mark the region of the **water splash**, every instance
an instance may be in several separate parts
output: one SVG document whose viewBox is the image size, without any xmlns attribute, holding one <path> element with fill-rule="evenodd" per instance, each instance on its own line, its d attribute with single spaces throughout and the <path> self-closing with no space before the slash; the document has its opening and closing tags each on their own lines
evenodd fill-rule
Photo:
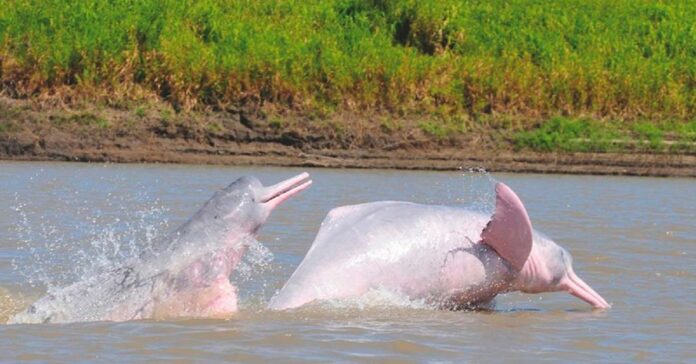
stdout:
<svg viewBox="0 0 696 364">
<path fill-rule="evenodd" d="M 349 298 L 325 300 L 319 301 L 316 305 L 323 309 L 334 310 L 342 310 L 351 309 L 355 310 L 378 309 L 404 308 L 421 310 L 426 309 L 438 309 L 437 305 L 431 303 L 424 299 L 414 298 L 404 293 L 385 287 L 377 287 L 369 290 L 365 293 L 359 296 Z"/>
<path fill-rule="evenodd" d="M 482 168 L 470 168 L 468 169 L 462 169 L 460 181 L 462 181 L 457 185 L 461 188 L 455 192 L 456 196 L 453 200 L 471 210 L 488 214 L 493 213 L 495 206 L 495 185 L 498 181 L 486 170 Z"/>
<path fill-rule="evenodd" d="M 248 248 L 243 258 L 236 267 L 235 280 L 238 283 L 244 283 L 248 282 L 257 276 L 272 269 L 272 264 L 274 257 L 273 253 L 256 239 L 249 237 L 242 243 Z"/>
<path fill-rule="evenodd" d="M 231 280 L 232 284 L 237 287 L 240 295 L 240 304 L 248 308 L 252 308 L 260 309 L 266 306 L 266 296 L 265 292 L 269 289 L 270 282 L 269 281 L 276 271 L 277 267 L 273 263 L 275 258 L 272 252 L 265 246 L 256 239 L 249 237 L 244 242 L 247 249 L 242 259 L 237 265 L 232 275 Z"/>
<path fill-rule="evenodd" d="M 156 248 L 171 240 L 167 216 L 168 210 L 157 200 L 152 201 L 144 192 L 128 194 L 108 194 L 102 202 L 79 200 L 79 191 L 67 194 L 63 191 L 55 195 L 50 214 L 36 208 L 16 194 L 14 207 L 18 222 L 14 230 L 18 237 L 20 256 L 13 261 L 14 268 L 32 287 L 44 289 L 48 294 L 38 309 L 32 305 L 31 310 L 38 312 L 36 316 L 16 316 L 16 322 L 32 322 L 47 319 L 62 321 L 83 320 L 98 320 L 108 316 L 114 307 L 117 316 L 123 312 L 149 310 L 151 306 L 148 300 L 156 284 L 169 284 L 156 280 L 160 272 L 187 268 L 194 258 L 199 257 L 205 262 L 205 256 L 217 257 L 218 239 L 209 240 L 204 234 L 190 253 L 164 258 L 165 266 L 157 259 L 144 264 L 143 256 L 158 256 L 162 251 Z M 233 284 L 267 287 L 265 280 L 256 280 L 263 272 L 272 269 L 273 254 L 253 237 L 243 237 L 238 243 L 246 246 L 246 254 L 232 271 Z M 135 280 L 127 294 L 121 289 L 135 266 L 139 267 L 133 276 Z M 80 298 L 89 295 L 89 301 Z M 64 311 L 63 307 L 70 307 L 70 311 Z M 254 288 L 253 292 L 264 292 Z"/>
<path fill-rule="evenodd" d="M 32 301 L 33 299 L 22 294 L 16 293 L 1 287 L 0 288 L 0 323 L 6 323 L 9 318 L 18 313 Z"/>
<path fill-rule="evenodd" d="M 96 275 L 107 270 L 123 265 L 127 262 L 137 258 L 140 253 L 165 235 L 169 226 L 166 214 L 168 210 L 157 200 L 151 201 L 146 194 L 116 195 L 109 193 L 106 197 L 105 208 L 95 207 L 92 201 L 75 199 L 79 194 L 78 190 L 70 194 L 54 194 L 53 207 L 48 213 L 32 205 L 30 201 L 21 199 L 16 193 L 13 209 L 17 215 L 17 223 L 13 229 L 17 237 L 19 257 L 12 260 L 13 269 L 33 288 L 44 288 L 50 292 L 68 283 Z"/>
</svg>

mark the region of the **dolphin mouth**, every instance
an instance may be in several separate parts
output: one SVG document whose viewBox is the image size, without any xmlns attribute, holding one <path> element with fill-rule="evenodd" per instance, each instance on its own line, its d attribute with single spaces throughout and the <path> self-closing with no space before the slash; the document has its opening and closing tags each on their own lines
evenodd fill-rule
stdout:
<svg viewBox="0 0 696 364">
<path fill-rule="evenodd" d="M 562 287 L 572 295 L 581 299 L 592 305 L 594 308 L 605 309 L 611 308 L 611 305 L 573 272 L 570 271 L 562 283 Z"/>
<path fill-rule="evenodd" d="M 273 208 L 274 208 L 289 198 L 307 188 L 312 184 L 309 174 L 305 172 L 274 185 L 264 188 L 260 198 L 261 202 Z"/>
</svg>

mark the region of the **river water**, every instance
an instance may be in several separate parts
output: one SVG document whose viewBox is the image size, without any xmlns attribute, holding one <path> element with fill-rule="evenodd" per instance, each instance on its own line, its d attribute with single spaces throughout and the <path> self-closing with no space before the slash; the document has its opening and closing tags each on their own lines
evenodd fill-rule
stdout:
<svg viewBox="0 0 696 364">
<path fill-rule="evenodd" d="M 370 362 L 555 361 L 693 361 L 696 357 L 696 180 L 647 178 L 444 172 L 308 169 L 314 182 L 311 188 L 275 210 L 258 237 L 259 243 L 232 279 L 240 288 L 241 312 L 230 320 L 196 320 L 75 323 L 71 324 L 0 325 L 0 361 L 118 361 Z M 565 293 L 530 295 L 514 293 L 498 297 L 495 311 L 477 312 L 440 311 L 379 295 L 349 303 L 312 305 L 288 312 L 266 312 L 265 303 L 285 282 L 308 249 L 324 216 L 334 206 L 378 200 L 405 200 L 426 203 L 472 206 L 483 211 L 491 211 L 493 179 L 507 182 L 523 199 L 535 228 L 547 234 L 573 254 L 575 271 L 614 307 L 607 311 L 594 311 L 585 303 Z M 267 185 L 298 174 L 302 169 L 169 165 L 121 165 L 0 162 L 0 323 L 44 293 L 48 287 L 64 285 L 104 264 L 133 256 L 144 244 L 176 228 L 218 189 L 243 175 L 254 175 Z"/>
</svg>

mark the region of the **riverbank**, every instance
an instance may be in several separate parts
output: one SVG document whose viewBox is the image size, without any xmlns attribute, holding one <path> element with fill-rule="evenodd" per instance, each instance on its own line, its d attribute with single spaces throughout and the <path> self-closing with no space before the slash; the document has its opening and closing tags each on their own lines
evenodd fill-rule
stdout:
<svg viewBox="0 0 696 364">
<path fill-rule="evenodd" d="M 369 116 L 344 114 L 338 119 L 307 120 L 307 116 L 287 114 L 269 116 L 269 111 L 231 110 L 174 113 L 165 103 L 132 108 L 114 108 L 91 106 L 72 107 L 5 98 L 0 98 L 0 158 L 8 160 L 50 160 L 96 162 L 178 163 L 330 167 L 335 168 L 383 168 L 449 170 L 481 168 L 496 172 L 516 172 L 696 177 L 696 153 L 691 149 L 676 151 L 668 149 L 622 148 L 620 152 L 537 151 L 518 147 L 518 134 L 505 127 L 493 124 L 443 137 L 428 132 L 420 119 L 395 119 L 378 115 Z"/>
<path fill-rule="evenodd" d="M 133 162 L 172 162 L 448 169 L 478 167 L 508 171 L 693 176 L 696 156 L 696 52 L 693 28 L 696 8 L 680 2 L 665 3 L 595 0 L 577 3 L 546 1 L 387 1 L 343 0 L 317 2 L 264 0 L 251 2 L 202 0 L 191 4 L 172 1 L 0 1 L 0 50 L 0 157 L 8 159 L 34 159 Z"/>
</svg>

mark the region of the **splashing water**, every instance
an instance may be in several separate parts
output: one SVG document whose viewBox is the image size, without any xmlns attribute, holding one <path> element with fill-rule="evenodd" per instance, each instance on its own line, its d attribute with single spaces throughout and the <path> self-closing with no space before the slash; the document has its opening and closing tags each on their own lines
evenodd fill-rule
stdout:
<svg viewBox="0 0 696 364">
<path fill-rule="evenodd" d="M 94 206 L 94 202 L 73 198 L 80 193 L 76 192 L 54 196 L 61 224 L 57 222 L 56 216 L 47 215 L 16 195 L 13 209 L 17 215 L 17 223 L 13 230 L 18 237 L 20 256 L 12 261 L 13 269 L 35 290 L 45 291 L 49 296 L 59 297 L 58 302 L 47 306 L 59 312 L 62 305 L 69 306 L 86 320 L 100 319 L 109 307 L 123 305 L 136 305 L 149 297 L 150 286 L 137 287 L 127 294 L 114 290 L 122 278 L 121 272 L 136 263 L 142 257 L 144 252 L 152 252 L 154 247 L 170 238 L 170 227 L 166 216 L 169 211 L 157 200 L 152 201 L 144 192 L 122 195 L 107 194 L 105 201 L 108 213 Z M 264 280 L 256 281 L 255 277 L 272 268 L 273 254 L 253 237 L 245 237 L 239 241 L 247 250 L 231 276 L 235 283 L 249 286 L 266 284 Z M 8 312 L 0 317 L 9 316 L 17 312 L 17 301 L 26 306 L 29 302 L 15 298 L 11 302 L 8 297 Z M 205 256 L 209 244 L 202 240 L 199 253 Z M 163 266 L 152 266 L 147 269 L 155 273 L 167 268 Z M 85 294 L 89 295 L 92 300 L 82 300 Z"/>
<path fill-rule="evenodd" d="M 61 196 L 55 196 L 55 201 L 58 205 L 58 216 L 47 216 L 28 202 L 21 201 L 16 194 L 13 210 L 17 213 L 18 222 L 13 228 L 20 243 L 18 250 L 23 254 L 11 262 L 14 268 L 32 288 L 44 288 L 51 291 L 71 282 L 86 278 L 123 265 L 137 258 L 142 251 L 149 248 L 166 234 L 169 226 L 166 216 L 167 210 L 159 201 L 150 202 L 145 194 L 138 193 L 127 196 L 115 196 L 109 193 L 105 201 L 109 210 L 118 212 L 107 214 L 97 208 L 89 201 L 71 200 Z M 57 217 L 63 220 L 63 224 L 57 223 Z M 74 191 L 74 196 L 80 195 L 78 191 Z M 69 222 L 65 222 L 68 215 Z"/>
<path fill-rule="evenodd" d="M 471 210 L 488 214 L 492 213 L 495 207 L 495 191 L 494 186 L 498 181 L 486 170 L 482 168 L 470 168 L 462 171 L 461 176 L 461 189 L 455 192 L 456 197 L 452 199 L 458 204 Z"/>
<path fill-rule="evenodd" d="M 366 293 L 356 297 L 320 301 L 316 304 L 323 309 L 336 310 L 356 309 L 363 310 L 370 308 L 387 308 L 394 307 L 414 309 L 436 309 L 437 305 L 431 303 L 424 299 L 413 298 L 406 294 L 386 287 L 380 287 L 375 289 L 369 289 Z"/>
<path fill-rule="evenodd" d="M 32 302 L 33 298 L 27 297 L 23 295 L 10 291 L 4 288 L 0 287 L 0 323 L 5 323 L 11 317 L 21 311 L 21 310 Z"/>
<path fill-rule="evenodd" d="M 242 259 L 237 265 L 231 278 L 232 284 L 239 288 L 241 304 L 249 308 L 256 308 L 261 309 L 265 307 L 266 301 L 265 293 L 268 289 L 269 279 L 276 271 L 277 267 L 273 264 L 274 256 L 270 250 L 256 239 L 249 237 L 244 242 L 247 249 Z"/>
<path fill-rule="evenodd" d="M 84 281 L 99 274 L 117 269 L 139 258 L 141 253 L 166 237 L 170 229 L 167 217 L 168 210 L 157 200 L 152 200 L 145 191 L 126 194 L 105 193 L 103 210 L 94 206 L 94 196 L 91 200 L 81 199 L 80 191 L 64 188 L 52 193 L 58 217 L 45 214 L 29 200 L 15 193 L 14 210 L 17 215 L 17 223 L 13 230 L 19 238 L 21 256 L 12 261 L 15 271 L 19 273 L 32 288 L 50 293 L 57 291 L 71 282 Z M 269 291 L 268 280 L 278 268 L 273 265 L 273 253 L 252 237 L 243 241 L 248 250 L 233 272 L 231 279 L 241 294 L 240 303 L 248 308 L 263 308 Z M 487 171 L 481 169 L 462 171 L 461 188 L 450 190 L 448 199 L 476 211 L 491 211 L 494 205 L 493 178 Z M 327 303 L 335 308 L 378 307 L 389 306 L 419 308 L 433 308 L 430 304 L 417 300 L 413 300 L 402 294 L 384 289 L 371 291 L 362 297 Z"/>
</svg>

